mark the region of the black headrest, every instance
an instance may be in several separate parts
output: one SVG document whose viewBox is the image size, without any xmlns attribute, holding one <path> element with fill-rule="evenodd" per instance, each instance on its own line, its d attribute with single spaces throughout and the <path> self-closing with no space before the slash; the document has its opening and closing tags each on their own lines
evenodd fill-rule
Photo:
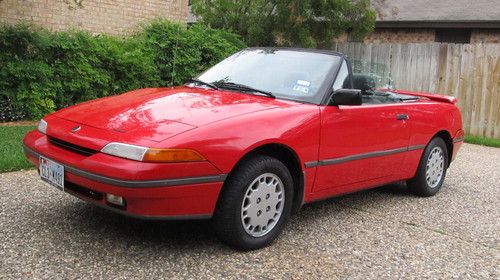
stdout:
<svg viewBox="0 0 500 280">
<path fill-rule="evenodd" d="M 372 76 L 361 74 L 353 74 L 352 78 L 353 80 L 353 85 L 354 89 L 359 89 L 365 91 L 371 91 L 375 90 L 375 81 Z"/>
</svg>

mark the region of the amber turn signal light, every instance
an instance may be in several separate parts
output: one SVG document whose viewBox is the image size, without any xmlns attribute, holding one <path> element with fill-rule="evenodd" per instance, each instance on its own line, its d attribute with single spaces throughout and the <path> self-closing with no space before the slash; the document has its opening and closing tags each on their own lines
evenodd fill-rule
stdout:
<svg viewBox="0 0 500 280">
<path fill-rule="evenodd" d="M 143 161 L 148 162 L 188 162 L 205 161 L 206 159 L 196 151 L 189 149 L 161 149 L 149 148 L 146 152 L 143 157 Z"/>
</svg>

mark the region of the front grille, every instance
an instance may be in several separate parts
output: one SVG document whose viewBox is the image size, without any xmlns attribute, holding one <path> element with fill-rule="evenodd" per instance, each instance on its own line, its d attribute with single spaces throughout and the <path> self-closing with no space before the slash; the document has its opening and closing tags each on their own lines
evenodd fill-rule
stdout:
<svg viewBox="0 0 500 280">
<path fill-rule="evenodd" d="M 89 156 L 97 153 L 98 151 L 70 143 L 53 137 L 49 137 L 49 142 L 54 145 L 59 147 L 82 155 Z"/>
</svg>

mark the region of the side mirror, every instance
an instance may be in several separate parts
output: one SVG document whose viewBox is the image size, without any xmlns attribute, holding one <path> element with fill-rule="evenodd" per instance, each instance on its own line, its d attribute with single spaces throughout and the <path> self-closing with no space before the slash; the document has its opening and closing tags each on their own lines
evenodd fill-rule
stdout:
<svg viewBox="0 0 500 280">
<path fill-rule="evenodd" d="M 357 89 L 339 89 L 334 92 L 333 93 L 330 100 L 330 104 L 335 105 L 361 105 L 362 103 L 362 95 L 361 90 Z"/>
</svg>

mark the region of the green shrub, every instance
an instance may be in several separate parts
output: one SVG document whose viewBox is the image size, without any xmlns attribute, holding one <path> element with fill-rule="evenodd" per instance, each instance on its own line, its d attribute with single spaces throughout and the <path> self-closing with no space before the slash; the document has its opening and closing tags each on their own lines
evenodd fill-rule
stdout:
<svg viewBox="0 0 500 280">
<path fill-rule="evenodd" d="M 2 26 L 0 29 L 0 102 L 4 103 L 9 102 L 6 106 L 2 106 L 2 115 L 7 110 L 11 110 L 16 113 L 29 118 L 36 118 L 55 109 L 54 98 L 55 97 L 54 90 L 53 71 L 43 54 L 49 42 L 49 33 L 43 30 L 30 27 L 25 24 L 14 26 Z"/>
<path fill-rule="evenodd" d="M 154 62 L 154 56 L 141 43 L 131 39 L 121 39 L 101 35 L 96 37 L 81 31 L 59 32 L 52 35 L 53 39 L 46 50 L 46 56 L 51 61 L 51 65 L 57 85 L 56 96 L 56 106 L 59 108 L 83 101 L 97 98 L 146 86 L 157 86 L 159 81 Z"/>
<path fill-rule="evenodd" d="M 230 54 L 246 46 L 236 35 L 224 31 L 212 29 L 196 25 L 190 28 L 158 18 L 144 27 L 143 31 L 128 37 L 122 38 L 104 35 L 95 36 L 87 32 L 75 30 L 64 32 L 52 32 L 24 24 L 0 26 L 0 121 L 23 119 L 37 119 L 50 112 L 79 102 L 128 91 L 139 88 L 178 85 L 201 72 Z"/>
<path fill-rule="evenodd" d="M 158 19 L 145 26 L 144 31 L 136 35 L 136 39 L 146 42 L 146 47 L 156 55 L 155 59 L 162 86 L 171 86 L 180 84 L 184 82 L 188 79 L 200 73 L 229 55 L 245 47 L 245 44 L 235 35 L 221 30 L 217 30 L 198 25 L 187 28 L 183 25 L 169 22 L 161 19 Z"/>
</svg>

